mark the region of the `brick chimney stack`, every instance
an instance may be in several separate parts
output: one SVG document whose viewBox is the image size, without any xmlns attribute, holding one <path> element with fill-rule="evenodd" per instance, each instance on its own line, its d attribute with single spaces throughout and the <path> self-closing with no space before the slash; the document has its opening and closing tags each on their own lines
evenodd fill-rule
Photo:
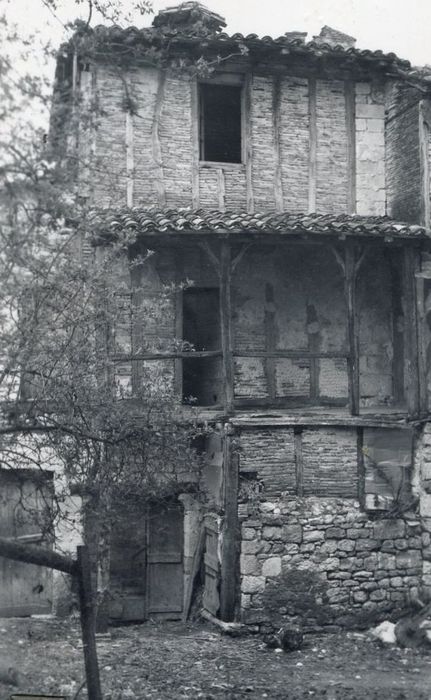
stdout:
<svg viewBox="0 0 431 700">
<path fill-rule="evenodd" d="M 314 42 L 318 44 L 327 44 L 333 46 L 341 46 L 346 49 L 349 48 L 354 48 L 356 43 L 356 38 L 325 25 L 321 30 L 319 35 L 313 37 Z"/>
</svg>

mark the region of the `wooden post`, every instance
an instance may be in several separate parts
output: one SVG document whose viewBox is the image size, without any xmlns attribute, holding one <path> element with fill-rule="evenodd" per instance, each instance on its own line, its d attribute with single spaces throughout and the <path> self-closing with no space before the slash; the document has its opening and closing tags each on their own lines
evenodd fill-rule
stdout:
<svg viewBox="0 0 431 700">
<path fill-rule="evenodd" d="M 200 135 L 199 131 L 200 117 L 198 86 L 197 79 L 194 79 L 191 83 L 191 132 L 190 136 L 191 140 L 192 164 L 192 207 L 195 209 L 199 208 L 200 192 L 199 171 L 200 149 Z"/>
<path fill-rule="evenodd" d="M 419 415 L 419 379 L 418 346 L 417 311 L 416 302 L 416 285 L 415 274 L 419 268 L 419 251 L 415 248 L 408 246 L 404 249 L 403 280 L 404 320 L 404 371 L 406 395 L 407 409 L 409 417 L 415 417 Z"/>
<path fill-rule="evenodd" d="M 152 151 L 155 173 L 155 184 L 156 188 L 158 205 L 163 208 L 166 204 L 166 196 L 163 165 L 163 159 L 160 138 L 160 121 L 162 115 L 166 80 L 166 72 L 160 69 L 159 75 L 152 129 Z"/>
<path fill-rule="evenodd" d="M 317 94 L 316 79 L 313 77 L 308 80 L 309 96 L 309 159 L 308 208 L 308 212 L 312 213 L 316 211 L 316 198 L 317 176 Z"/>
<path fill-rule="evenodd" d="M 80 608 L 80 616 L 82 633 L 84 658 L 86 675 L 87 691 L 89 700 L 102 700 L 102 695 L 99 672 L 97 654 L 95 633 L 96 625 L 96 609 L 91 576 L 91 569 L 88 548 L 80 545 L 77 549 L 77 567 L 78 589 Z"/>
<path fill-rule="evenodd" d="M 228 622 L 234 620 L 236 599 L 238 562 L 238 546 L 239 542 L 238 531 L 238 510 L 239 460 L 238 454 L 233 454 L 232 439 L 232 427 L 227 423 L 224 432 L 223 457 L 224 479 L 223 489 L 224 499 L 223 541 L 222 552 L 220 599 L 220 613 L 221 619 Z"/>
<path fill-rule="evenodd" d="M 426 415 L 428 411 L 428 389 L 427 385 L 428 381 L 427 372 L 427 353 L 426 330 L 426 311 L 425 307 L 426 285 L 426 281 L 424 277 L 417 275 L 416 280 L 417 317 L 418 325 L 418 361 L 419 383 L 420 405 L 420 416 Z"/>
<path fill-rule="evenodd" d="M 126 113 L 126 188 L 126 202 L 128 207 L 133 207 L 134 185 L 134 152 L 133 131 L 134 127 L 133 122 L 133 116 L 129 109 Z"/>
<path fill-rule="evenodd" d="M 421 224 L 429 229 L 430 226 L 430 176 L 429 153 L 429 138 L 431 119 L 431 104 L 429 100 L 422 100 L 419 104 L 419 141 L 420 163 L 421 193 Z"/>
<path fill-rule="evenodd" d="M 392 339 L 393 349 L 392 374 L 393 394 L 396 404 L 402 405 L 404 401 L 404 332 L 403 327 L 404 323 L 403 302 L 402 298 L 403 292 L 401 260 L 398 251 L 394 251 L 388 250 L 388 257 L 390 268 L 392 300 Z"/>
<path fill-rule="evenodd" d="M 265 288 L 265 309 L 264 316 L 265 338 L 265 347 L 267 352 L 274 353 L 276 344 L 276 328 L 275 315 L 274 292 L 273 285 L 267 281 Z M 273 356 L 268 356 L 264 361 L 268 395 L 270 402 L 275 400 L 276 396 L 276 358 Z"/>
<path fill-rule="evenodd" d="M 365 480 L 366 476 L 365 471 L 365 464 L 363 448 L 364 448 L 364 431 L 363 427 L 357 427 L 357 462 L 358 498 L 361 508 L 365 508 Z"/>
<path fill-rule="evenodd" d="M 225 240 L 221 242 L 220 263 L 220 311 L 223 375 L 225 394 L 225 408 L 227 414 L 231 414 L 234 409 L 234 373 L 231 318 L 231 250 L 229 242 Z"/>
<path fill-rule="evenodd" d="M 247 74 L 245 79 L 243 105 L 243 110 L 242 129 L 244 141 L 243 150 L 243 156 L 245 163 L 246 177 L 247 213 L 254 213 L 253 173 L 253 159 L 252 136 L 251 120 L 252 90 L 253 85 L 251 74 Z"/>
<path fill-rule="evenodd" d="M 276 211 L 283 212 L 283 193 L 282 178 L 281 155 L 281 145 L 280 141 L 281 133 L 281 76 L 274 76 L 273 81 L 273 102 L 272 100 L 273 116 L 274 144 L 274 163 L 275 167 L 274 176 L 274 195 Z"/>
<path fill-rule="evenodd" d="M 356 297 L 356 266 L 355 243 L 347 240 L 345 252 L 345 291 L 348 319 L 348 335 L 349 351 L 348 370 L 349 392 L 349 406 L 351 415 L 359 415 L 359 409 L 360 388 L 359 383 L 359 322 Z"/>
<path fill-rule="evenodd" d="M 302 428 L 295 428 L 294 431 L 294 452 L 295 456 L 296 476 L 296 492 L 298 497 L 304 497 L 304 466 L 302 444 Z"/>
<path fill-rule="evenodd" d="M 345 81 L 345 104 L 346 122 L 347 144 L 347 213 L 356 213 L 356 124 L 355 115 L 356 111 L 355 102 L 355 83 L 352 81 Z"/>
</svg>

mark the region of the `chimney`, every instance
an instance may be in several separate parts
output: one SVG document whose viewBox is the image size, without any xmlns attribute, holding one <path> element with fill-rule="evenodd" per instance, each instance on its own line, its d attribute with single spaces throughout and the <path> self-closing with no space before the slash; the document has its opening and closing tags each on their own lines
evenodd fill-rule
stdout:
<svg viewBox="0 0 431 700">
<path fill-rule="evenodd" d="M 179 5 L 164 9 L 159 11 L 152 23 L 154 27 L 165 29 L 192 31 L 211 33 L 216 32 L 220 32 L 226 25 L 225 19 L 219 15 L 213 12 L 199 2 L 191 1 L 189 2 L 184 2 Z"/>
<path fill-rule="evenodd" d="M 284 35 L 288 41 L 292 41 L 299 40 L 303 43 L 304 43 L 307 36 L 307 32 L 295 31 L 284 32 L 286 33 Z"/>
<path fill-rule="evenodd" d="M 313 37 L 314 42 L 318 44 L 327 44 L 331 46 L 341 46 L 345 49 L 350 48 L 354 48 L 356 42 L 355 38 L 326 25 L 321 30 L 319 35 Z"/>
</svg>

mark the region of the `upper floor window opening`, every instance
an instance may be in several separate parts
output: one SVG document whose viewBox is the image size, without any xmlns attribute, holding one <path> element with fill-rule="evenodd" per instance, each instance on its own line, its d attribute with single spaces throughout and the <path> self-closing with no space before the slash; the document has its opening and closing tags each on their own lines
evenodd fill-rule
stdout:
<svg viewBox="0 0 431 700">
<path fill-rule="evenodd" d="M 200 161 L 231 163 L 242 163 L 241 111 L 242 93 L 241 86 L 237 85 L 215 84 L 203 83 L 199 85 L 200 109 Z"/>
</svg>

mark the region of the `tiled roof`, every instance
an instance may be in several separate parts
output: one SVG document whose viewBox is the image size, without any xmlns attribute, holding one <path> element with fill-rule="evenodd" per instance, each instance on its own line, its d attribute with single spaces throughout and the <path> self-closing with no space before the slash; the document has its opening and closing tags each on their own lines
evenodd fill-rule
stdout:
<svg viewBox="0 0 431 700">
<path fill-rule="evenodd" d="M 387 217 L 350 215 L 310 214 L 297 214 L 272 212 L 248 213 L 239 211 L 195 210 L 184 208 L 162 210 L 155 208 L 136 208 L 106 209 L 94 210 L 87 216 L 86 227 L 92 234 L 96 242 L 118 238 L 121 234 L 133 233 L 144 235 L 187 233 L 230 233 L 234 234 L 249 233 L 292 235 L 302 234 L 317 235 L 415 239 L 428 237 L 426 229 L 418 225 L 394 221 Z"/>
<path fill-rule="evenodd" d="M 231 35 L 225 32 L 212 29 L 201 24 L 186 26 L 156 26 L 141 28 L 98 25 L 94 28 L 79 28 L 70 42 L 62 46 L 59 53 L 60 61 L 76 50 L 84 57 L 106 60 L 109 53 L 117 55 L 120 60 L 138 60 L 139 56 L 145 56 L 156 62 L 163 56 L 179 57 L 183 65 L 188 56 L 193 67 L 198 57 L 207 55 L 220 57 L 240 54 L 273 59 L 285 56 L 307 57 L 315 61 L 332 59 L 342 66 L 353 70 L 356 66 L 361 72 L 380 71 L 395 78 L 411 81 L 426 91 L 431 87 L 431 70 L 429 66 L 421 67 L 412 67 L 409 61 L 400 58 L 393 52 L 385 53 L 380 50 L 361 49 L 334 41 L 325 41 L 325 37 L 315 37 L 310 41 L 306 42 L 300 32 L 288 32 L 277 38 L 253 34 L 245 35 L 238 33 Z"/>
<path fill-rule="evenodd" d="M 260 37 L 256 34 L 245 35 L 238 33 L 231 35 L 225 32 L 202 32 L 193 27 L 170 28 L 162 32 L 157 28 L 153 27 L 138 29 L 135 25 L 123 29 L 117 26 L 108 27 L 103 25 L 98 25 L 93 29 L 87 31 L 94 36 L 95 43 L 122 44 L 124 48 L 135 49 L 140 48 L 144 50 L 152 45 L 160 44 L 164 40 L 168 41 L 171 47 L 181 43 L 200 46 L 202 50 L 212 46 L 220 48 L 224 46 L 230 49 L 241 44 L 251 51 L 262 49 L 274 49 L 286 53 L 309 55 L 318 57 L 327 56 L 338 56 L 369 61 L 377 61 L 381 64 L 393 65 L 408 70 L 411 66 L 409 61 L 399 58 L 394 52 L 385 53 L 379 49 L 375 51 L 350 47 L 340 44 L 329 43 L 319 40 L 313 40 L 306 42 L 300 37 L 292 38 L 289 32 L 276 38 L 269 36 Z"/>
</svg>

